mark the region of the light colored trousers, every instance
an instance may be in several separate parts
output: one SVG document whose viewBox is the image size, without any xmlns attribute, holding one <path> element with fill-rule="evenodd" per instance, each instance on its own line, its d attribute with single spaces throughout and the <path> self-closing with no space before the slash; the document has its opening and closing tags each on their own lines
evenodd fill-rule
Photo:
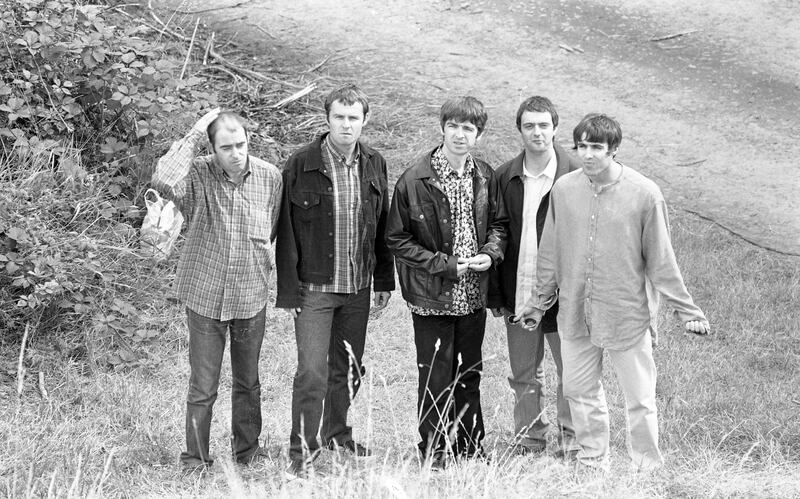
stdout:
<svg viewBox="0 0 800 499">
<path fill-rule="evenodd" d="M 504 312 L 504 319 L 507 333 L 511 374 L 508 380 L 515 396 L 514 419 L 516 440 L 519 445 L 535 449 L 544 449 L 550 424 L 544 412 L 544 368 L 543 364 L 545 337 L 549 344 L 556 368 L 558 378 L 557 393 L 557 419 L 559 430 L 558 439 L 564 450 L 577 450 L 569 405 L 563 394 L 562 379 L 561 341 L 557 333 L 543 334 L 540 327 L 533 331 L 526 330 L 519 323 L 513 324 L 508 322 L 509 314 Z"/>
<path fill-rule="evenodd" d="M 588 336 L 575 339 L 562 338 L 562 358 L 564 366 L 564 392 L 570 406 L 577 439 L 581 447 L 577 457 L 581 463 L 591 466 L 608 468 L 609 434 L 609 415 L 602 383 L 602 367 L 603 349 L 592 344 Z M 648 330 L 633 347 L 620 351 L 608 350 L 610 359 L 625 398 L 626 408 L 626 443 L 628 454 L 636 467 L 645 469 L 659 467 L 664 463 L 658 444 L 658 426 L 656 406 L 656 370 L 653 358 L 651 334 Z"/>
</svg>

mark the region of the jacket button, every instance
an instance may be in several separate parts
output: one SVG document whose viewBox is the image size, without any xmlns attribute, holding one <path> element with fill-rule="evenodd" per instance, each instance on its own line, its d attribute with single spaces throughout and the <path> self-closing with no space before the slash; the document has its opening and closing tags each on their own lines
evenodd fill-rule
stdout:
<svg viewBox="0 0 800 499">
<path fill-rule="evenodd" d="M 450 308 L 450 305 L 449 304 L 445 304 L 445 308 L 448 309 Z"/>
<path fill-rule="evenodd" d="M 445 247 L 449 247 L 450 244 L 446 242 L 442 245 Z"/>
<path fill-rule="evenodd" d="M 333 236 L 333 232 L 329 232 L 328 234 L 329 236 Z"/>
<path fill-rule="evenodd" d="M 328 258 L 333 258 L 333 254 L 328 254 Z"/>
<path fill-rule="evenodd" d="M 443 224 L 447 224 L 447 219 L 442 219 Z"/>
<path fill-rule="evenodd" d="M 450 296 L 451 293 L 449 292 L 445 292 L 445 293 L 446 296 Z"/>
<path fill-rule="evenodd" d="M 303 204 L 307 206 L 308 205 L 308 201 L 304 201 Z"/>
<path fill-rule="evenodd" d="M 424 219 L 424 215 L 422 214 L 420 214 L 419 217 L 419 219 Z"/>
<path fill-rule="evenodd" d="M 332 190 L 332 187 L 328 187 L 327 190 L 329 192 L 333 191 Z"/>
</svg>

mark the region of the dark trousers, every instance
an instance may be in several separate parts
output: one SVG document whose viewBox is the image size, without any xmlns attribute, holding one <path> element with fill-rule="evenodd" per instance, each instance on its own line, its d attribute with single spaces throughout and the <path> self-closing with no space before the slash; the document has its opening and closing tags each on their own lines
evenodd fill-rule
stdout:
<svg viewBox="0 0 800 499">
<path fill-rule="evenodd" d="M 422 440 L 419 444 L 419 449 L 427 454 L 443 452 L 449 444 L 455 454 L 470 456 L 481 449 L 481 441 L 485 433 L 480 402 L 480 382 L 482 366 L 481 348 L 485 330 L 486 310 L 481 309 L 464 316 L 435 315 L 427 316 L 412 314 L 416 349 L 416 356 L 419 373 L 418 402 L 419 432 Z M 455 438 L 451 442 L 448 436 L 454 434 Z"/>
<path fill-rule="evenodd" d="M 227 333 L 231 336 L 230 352 L 232 376 L 232 429 L 233 437 L 232 448 L 234 459 L 247 462 L 259 446 L 259 438 L 262 426 L 258 364 L 265 327 L 265 308 L 252 318 L 221 321 L 202 316 L 187 308 L 187 321 L 189 333 L 189 357 L 191 370 L 186 413 L 186 450 L 180 456 L 181 461 L 188 465 L 212 464 L 213 460 L 209 456 L 209 438 L 213 404 L 217 397 L 220 374 Z"/>
<path fill-rule="evenodd" d="M 358 392 L 364 372 L 361 362 L 364 350 L 370 303 L 370 289 L 366 288 L 351 294 L 318 292 L 302 288 L 301 293 L 302 299 L 301 312 L 295 320 L 295 328 L 298 356 L 298 367 L 293 381 L 292 402 L 292 423 L 289 454 L 292 459 L 302 458 L 305 453 L 310 453 L 332 442 L 342 444 L 352 439 L 352 428 L 347 425 L 347 414 L 352 400 Z"/>
</svg>

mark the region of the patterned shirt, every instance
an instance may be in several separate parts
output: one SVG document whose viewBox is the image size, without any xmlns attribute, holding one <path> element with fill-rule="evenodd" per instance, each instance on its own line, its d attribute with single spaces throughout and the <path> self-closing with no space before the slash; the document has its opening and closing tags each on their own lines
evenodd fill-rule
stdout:
<svg viewBox="0 0 800 499">
<path fill-rule="evenodd" d="M 328 136 L 322 143 L 322 158 L 324 171 L 329 171 L 333 187 L 334 233 L 334 269 L 333 282 L 328 284 L 304 283 L 312 291 L 335 293 L 354 293 L 370 285 L 371 277 L 364 263 L 363 242 L 361 238 L 365 236 L 365 224 L 361 204 L 361 187 L 359 167 L 360 163 L 360 148 L 357 143 L 353 158 L 350 162 L 333 147 Z"/>
<path fill-rule="evenodd" d="M 594 185 L 582 170 L 575 171 L 561 177 L 552 189 L 549 209 L 539 249 L 536 292 L 531 297 L 531 304 L 543 310 L 550 306 L 558 295 L 559 308 L 558 317 L 559 334 L 564 338 L 590 337 L 593 345 L 613 350 L 622 350 L 632 347 L 649 329 L 657 340 L 656 320 L 659 294 L 665 297 L 682 321 L 705 320 L 703 313 L 694 303 L 685 286 L 671 245 L 666 203 L 660 190 L 655 183 L 630 168 L 623 167 L 620 177 L 611 184 L 600 186 Z"/>
<path fill-rule="evenodd" d="M 470 258 L 476 255 L 479 249 L 474 220 L 474 210 L 473 173 L 475 168 L 471 155 L 467 156 L 463 171 L 460 176 L 450 165 L 441 146 L 431 155 L 431 166 L 438 176 L 449 204 L 453 231 L 453 256 Z M 466 315 L 485 306 L 480 290 L 479 275 L 471 270 L 467 270 L 454 285 L 452 293 L 453 301 L 451 308 L 445 311 L 431 309 L 409 304 L 410 311 L 418 315 Z"/>
<path fill-rule="evenodd" d="M 159 160 L 152 181 L 153 185 L 180 207 L 188 223 L 188 231 L 179 261 L 174 285 L 178 298 L 190 309 L 200 315 L 221 321 L 250 318 L 256 315 L 266 304 L 269 274 L 274 264 L 274 255 L 271 243 L 274 239 L 281 199 L 282 179 L 279 170 L 271 164 L 249 155 L 247 170 L 239 184 L 234 183 L 216 162 L 213 155 L 195 157 L 199 147 L 204 141 L 204 133 L 194 130 L 183 139 L 174 143 L 168 153 Z"/>
</svg>

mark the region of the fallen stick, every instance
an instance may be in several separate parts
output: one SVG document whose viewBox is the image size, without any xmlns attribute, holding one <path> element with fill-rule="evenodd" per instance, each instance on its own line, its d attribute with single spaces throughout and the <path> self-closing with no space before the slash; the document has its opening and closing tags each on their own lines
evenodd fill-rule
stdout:
<svg viewBox="0 0 800 499">
<path fill-rule="evenodd" d="M 25 371 L 24 364 L 24 355 L 26 344 L 28 337 L 30 328 L 28 323 L 26 323 L 21 345 L 20 350 L 18 361 L 17 376 L 17 392 L 18 396 L 21 396 L 23 390 L 24 382 Z"/>
<path fill-rule="evenodd" d="M 181 72 L 179 76 L 179 80 L 182 80 L 185 74 L 189 61 L 193 48 L 199 24 L 199 18 L 198 18 L 195 25 L 192 36 L 189 45 L 185 59 Z"/>
<path fill-rule="evenodd" d="M 333 55 L 333 53 L 331 53 L 321 61 L 321 62 L 314 66 L 302 72 L 305 73 L 310 73 L 320 68 L 326 63 L 330 60 Z"/>
<path fill-rule="evenodd" d="M 308 94 L 312 92 L 316 87 L 316 83 L 311 83 L 310 85 L 286 98 L 283 99 L 272 106 L 274 108 L 278 108 L 289 103 L 299 99 Z"/>
<path fill-rule="evenodd" d="M 267 81 L 287 86 L 292 88 L 299 89 L 304 88 L 299 85 L 294 84 L 269 77 L 260 73 L 236 65 L 228 61 L 212 48 L 208 51 L 211 57 L 222 65 L 229 69 L 237 72 L 252 79 L 263 81 Z"/>
<path fill-rule="evenodd" d="M 210 49 L 212 48 L 215 36 L 215 32 L 212 32 L 210 37 L 206 45 L 202 65 L 205 66 L 208 64 L 208 58 Z"/>
<path fill-rule="evenodd" d="M 659 37 L 648 39 L 652 42 L 657 42 L 671 39 L 676 38 L 696 32 L 700 30 L 695 29 L 693 30 L 689 30 L 675 33 Z"/>
<path fill-rule="evenodd" d="M 38 376 L 38 386 L 41 397 L 45 400 L 48 400 L 48 393 L 45 386 L 45 380 L 44 373 L 43 371 L 39 371 Z"/>
<path fill-rule="evenodd" d="M 568 45 L 564 44 L 558 44 L 559 48 L 563 49 L 570 53 L 574 53 L 576 52 L 575 49 L 574 49 Z"/>
<path fill-rule="evenodd" d="M 676 166 L 681 167 L 685 167 L 694 166 L 705 162 L 708 159 L 702 159 L 693 161 L 689 162 L 681 163 L 676 163 L 675 167 Z"/>
<path fill-rule="evenodd" d="M 245 0 L 240 2 L 233 5 L 217 7 L 202 9 L 191 11 L 175 10 L 175 12 L 182 14 L 189 15 L 193 15 L 220 10 L 228 9 L 231 8 L 235 8 L 244 5 L 253 1 L 254 0 Z"/>
<path fill-rule="evenodd" d="M 254 27 L 268 36 L 273 39 L 277 38 L 260 25 L 254 24 L 251 23 L 250 25 Z"/>
</svg>

